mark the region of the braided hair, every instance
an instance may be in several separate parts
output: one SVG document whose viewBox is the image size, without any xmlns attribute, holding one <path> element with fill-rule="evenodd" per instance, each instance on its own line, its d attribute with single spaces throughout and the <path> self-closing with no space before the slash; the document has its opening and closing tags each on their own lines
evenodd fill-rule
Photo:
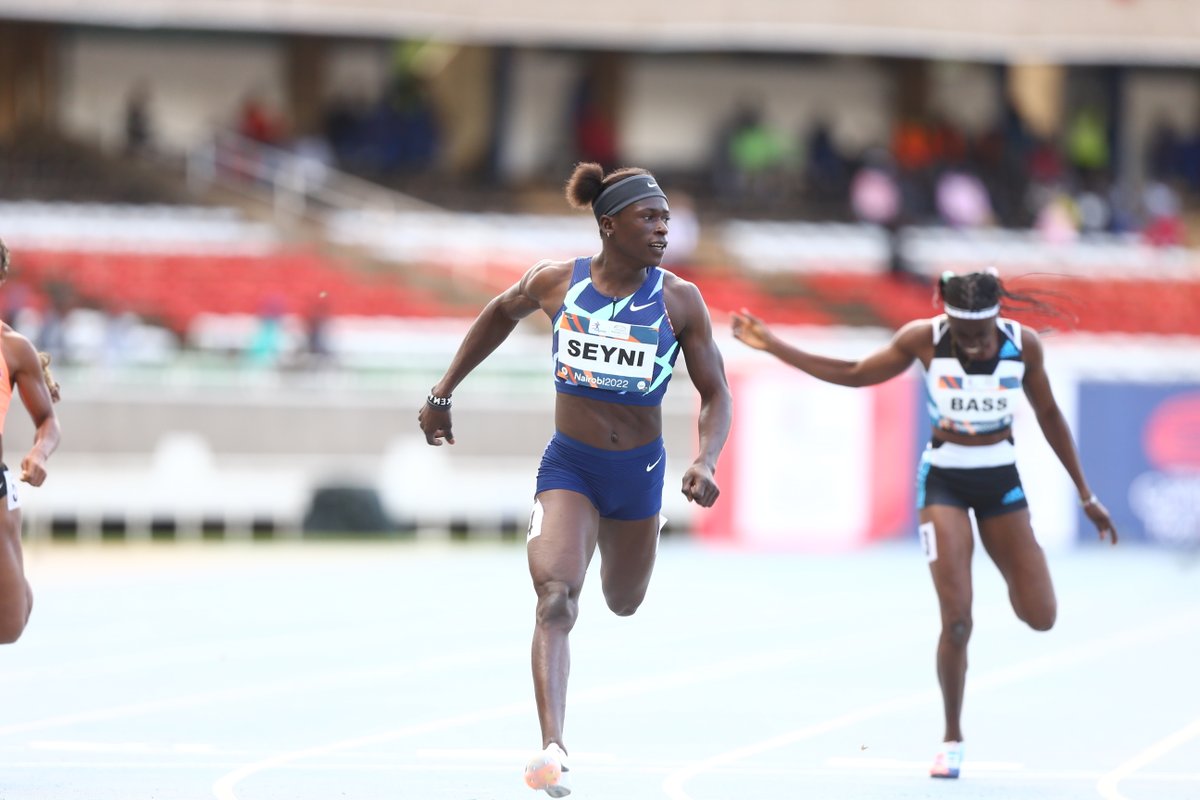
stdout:
<svg viewBox="0 0 1200 800">
<path fill-rule="evenodd" d="M 943 272 L 937 284 L 937 298 L 944 304 L 968 311 L 978 311 L 999 305 L 1003 312 L 1035 312 L 1075 322 L 1074 317 L 1053 304 L 1040 299 L 1041 295 L 1053 294 L 1045 291 L 1031 292 L 1014 292 L 1006 289 L 996 270 L 992 269 L 959 275 L 951 271 Z"/>
</svg>

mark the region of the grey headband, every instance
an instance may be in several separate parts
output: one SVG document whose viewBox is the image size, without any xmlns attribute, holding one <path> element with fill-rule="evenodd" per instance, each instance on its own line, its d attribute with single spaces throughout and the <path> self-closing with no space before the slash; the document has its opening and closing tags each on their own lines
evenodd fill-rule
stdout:
<svg viewBox="0 0 1200 800">
<path fill-rule="evenodd" d="M 604 215 L 612 216 L 633 203 L 651 197 L 661 197 L 665 200 L 666 196 L 653 177 L 647 174 L 638 174 L 623 179 L 603 190 L 593 203 L 593 210 L 597 221 Z"/>
</svg>

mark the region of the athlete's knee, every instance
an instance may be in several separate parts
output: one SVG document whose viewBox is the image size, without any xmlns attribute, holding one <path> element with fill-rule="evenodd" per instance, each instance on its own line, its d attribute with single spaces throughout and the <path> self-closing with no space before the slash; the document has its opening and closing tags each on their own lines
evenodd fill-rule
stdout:
<svg viewBox="0 0 1200 800">
<path fill-rule="evenodd" d="M 573 627 L 578 614 L 578 602 L 569 585 L 561 581 L 549 581 L 537 587 L 538 600 L 536 616 L 538 624 L 569 628 Z"/>
<path fill-rule="evenodd" d="M 1056 621 L 1057 610 L 1055 601 L 1051 599 L 1048 603 L 1044 603 L 1032 609 L 1027 609 L 1018 616 L 1033 629 L 1040 632 L 1049 631 L 1054 625 Z"/>
<path fill-rule="evenodd" d="M 18 641 L 26 627 L 30 614 L 30 607 L 26 604 L 18 607 L 5 610 L 0 616 L 0 644 L 11 644 Z"/>
<path fill-rule="evenodd" d="M 948 621 L 943 626 L 943 638 L 948 641 L 951 645 L 958 647 L 965 647 L 967 644 L 971 635 L 973 624 L 972 619 L 968 616 L 961 616 Z"/>
<path fill-rule="evenodd" d="M 644 590 L 635 594 L 624 593 L 617 595 L 610 595 L 606 593 L 605 598 L 608 606 L 612 612 L 619 616 L 631 616 L 636 612 L 642 603 L 645 597 L 645 592 Z"/>
</svg>

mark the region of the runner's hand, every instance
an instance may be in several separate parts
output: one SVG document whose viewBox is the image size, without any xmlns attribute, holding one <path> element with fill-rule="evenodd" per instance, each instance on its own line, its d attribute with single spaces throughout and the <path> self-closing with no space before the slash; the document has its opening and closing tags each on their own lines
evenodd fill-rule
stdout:
<svg viewBox="0 0 1200 800">
<path fill-rule="evenodd" d="M 1098 499 L 1097 500 L 1084 506 L 1083 510 L 1086 515 L 1097 528 L 1100 539 L 1110 538 L 1110 543 L 1114 545 L 1118 542 L 1117 530 L 1113 524 L 1107 509 Z"/>
<path fill-rule="evenodd" d="M 721 492 L 715 481 L 712 471 L 705 465 L 698 463 L 693 463 L 684 474 L 682 482 L 682 493 L 688 500 L 706 508 L 713 505 Z"/>
<path fill-rule="evenodd" d="M 772 337 L 770 330 L 764 322 L 751 314 L 747 309 L 743 308 L 740 312 L 733 312 L 731 318 L 732 333 L 734 337 L 753 348 L 761 350 L 766 350 Z"/>
<path fill-rule="evenodd" d="M 420 428 L 424 433 L 428 445 L 441 446 L 443 437 L 452 446 L 455 442 L 452 432 L 451 413 L 448 408 L 437 408 L 428 403 L 424 403 L 418 413 L 418 420 Z"/>
</svg>

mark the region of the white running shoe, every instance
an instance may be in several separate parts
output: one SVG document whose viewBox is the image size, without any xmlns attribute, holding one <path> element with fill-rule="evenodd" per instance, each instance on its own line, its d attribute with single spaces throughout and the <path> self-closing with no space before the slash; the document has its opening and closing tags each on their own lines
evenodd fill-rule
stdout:
<svg viewBox="0 0 1200 800">
<path fill-rule="evenodd" d="M 552 742 L 542 751 L 533 757 L 527 764 L 525 770 L 525 782 L 532 789 L 545 791 L 550 797 L 557 798 L 565 797 L 571 793 L 567 780 L 568 767 L 566 761 L 567 755 L 558 744 Z"/>
<path fill-rule="evenodd" d="M 934 778 L 955 779 L 959 778 L 963 755 L 963 749 L 962 742 L 950 741 L 943 743 L 936 756 L 929 775 Z"/>
</svg>

